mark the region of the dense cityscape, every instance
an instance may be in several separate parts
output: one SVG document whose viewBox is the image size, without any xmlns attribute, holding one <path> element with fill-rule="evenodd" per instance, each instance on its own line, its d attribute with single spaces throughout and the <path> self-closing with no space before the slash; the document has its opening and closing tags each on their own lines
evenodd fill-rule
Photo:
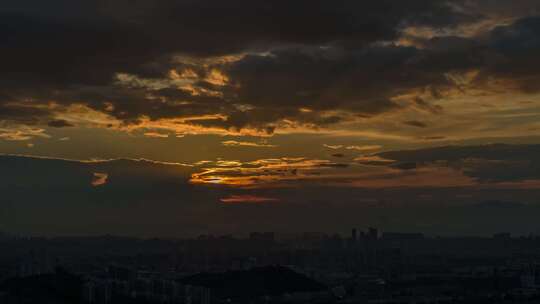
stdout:
<svg viewBox="0 0 540 304">
<path fill-rule="evenodd" d="M 489 237 L 427 237 L 420 233 L 403 233 L 381 232 L 374 228 L 363 231 L 354 229 L 346 236 L 311 232 L 296 236 L 280 236 L 270 232 L 254 232 L 245 237 L 202 235 L 194 239 L 140 239 L 109 236 L 48 238 L 3 236 L 0 242 L 3 249 L 0 254 L 0 303 L 12 304 L 27 303 L 84 303 L 88 304 L 143 303 L 421 303 L 537 303 L 540 299 L 540 285 L 537 273 L 540 268 L 540 237 L 533 236 L 513 237 L 507 233 L 499 233 Z"/>
</svg>

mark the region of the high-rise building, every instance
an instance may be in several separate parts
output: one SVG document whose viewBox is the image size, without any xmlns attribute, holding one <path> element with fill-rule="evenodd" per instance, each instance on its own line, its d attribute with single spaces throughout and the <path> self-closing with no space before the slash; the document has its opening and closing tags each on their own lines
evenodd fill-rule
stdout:
<svg viewBox="0 0 540 304">
<path fill-rule="evenodd" d="M 378 229 L 371 227 L 368 230 L 368 235 L 369 239 L 375 240 L 378 239 L 378 235 L 379 235 Z"/>
</svg>

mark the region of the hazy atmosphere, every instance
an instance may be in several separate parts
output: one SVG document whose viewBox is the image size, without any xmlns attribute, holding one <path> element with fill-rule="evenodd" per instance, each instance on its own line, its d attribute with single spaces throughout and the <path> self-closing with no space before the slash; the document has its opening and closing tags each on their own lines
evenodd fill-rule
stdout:
<svg viewBox="0 0 540 304">
<path fill-rule="evenodd" d="M 246 234 L 252 231 L 273 231 L 285 234 L 307 231 L 346 232 L 353 226 L 438 235 L 488 235 L 506 230 L 519 235 L 540 234 L 540 2 L 536 0 L 441 0 L 373 1 L 275 0 L 271 1 L 147 0 L 3 0 L 0 7 L 0 231 L 12 234 L 34 236 L 112 235 L 146 237 L 190 237 L 202 234 Z"/>
</svg>

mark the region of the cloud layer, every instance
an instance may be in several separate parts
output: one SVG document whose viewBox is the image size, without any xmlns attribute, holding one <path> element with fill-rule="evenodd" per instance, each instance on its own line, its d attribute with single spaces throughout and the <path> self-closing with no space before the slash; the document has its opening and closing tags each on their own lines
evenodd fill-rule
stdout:
<svg viewBox="0 0 540 304">
<path fill-rule="evenodd" d="M 103 116 L 98 126 L 106 128 L 164 130 L 178 134 L 204 133 L 268 135 L 276 131 L 336 128 L 355 129 L 350 123 L 391 112 L 414 109 L 435 115 L 444 109 L 434 101 L 458 95 L 497 94 L 503 89 L 527 94 L 538 93 L 539 74 L 538 65 L 540 17 L 533 15 L 538 6 L 534 1 L 518 1 L 514 15 L 509 15 L 499 1 L 446 1 L 442 0 L 382 1 L 342 1 L 339 5 L 330 1 L 273 1 L 266 3 L 242 0 L 223 3 L 211 0 L 195 1 L 77 1 L 52 0 L 46 6 L 35 0 L 5 2 L 0 10 L 0 16 L 6 25 L 0 32 L 4 38 L 1 43 L 0 120 L 13 125 L 47 125 L 51 127 L 67 127 L 88 122 L 74 113 L 74 107 Z M 429 126 L 421 121 L 405 120 L 404 125 L 423 128 Z"/>
<path fill-rule="evenodd" d="M 243 233 L 261 230 L 290 232 L 299 231 L 346 231 L 359 225 L 375 225 L 384 229 L 413 230 L 434 234 L 491 234 L 501 229 L 521 233 L 540 231 L 537 221 L 540 190 L 537 146 L 490 145 L 492 146 L 454 147 L 408 151 L 383 152 L 378 157 L 393 158 L 394 162 L 354 164 L 345 157 L 340 164 L 325 160 L 301 159 L 266 159 L 247 163 L 221 160 L 190 165 L 126 159 L 82 161 L 14 156 L 1 156 L 0 189 L 4 196 L 0 203 L 0 229 L 10 232 L 47 235 L 86 234 L 113 234 L 147 236 L 191 236 L 203 233 Z"/>
</svg>

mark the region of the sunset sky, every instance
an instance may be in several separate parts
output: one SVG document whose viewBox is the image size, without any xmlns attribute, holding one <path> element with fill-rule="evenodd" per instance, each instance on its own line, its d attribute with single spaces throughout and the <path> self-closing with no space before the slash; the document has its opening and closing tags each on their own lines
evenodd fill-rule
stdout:
<svg viewBox="0 0 540 304">
<path fill-rule="evenodd" d="M 0 231 L 37 235 L 111 234 L 145 236 L 185 236 L 203 233 L 243 233 L 259 229 L 286 232 L 307 231 L 347 231 L 352 227 L 378 226 L 383 229 L 443 234 L 540 233 L 540 176 L 540 1 L 536 0 L 230 0 L 3 0 L 0 4 L 0 128 Z"/>
</svg>

